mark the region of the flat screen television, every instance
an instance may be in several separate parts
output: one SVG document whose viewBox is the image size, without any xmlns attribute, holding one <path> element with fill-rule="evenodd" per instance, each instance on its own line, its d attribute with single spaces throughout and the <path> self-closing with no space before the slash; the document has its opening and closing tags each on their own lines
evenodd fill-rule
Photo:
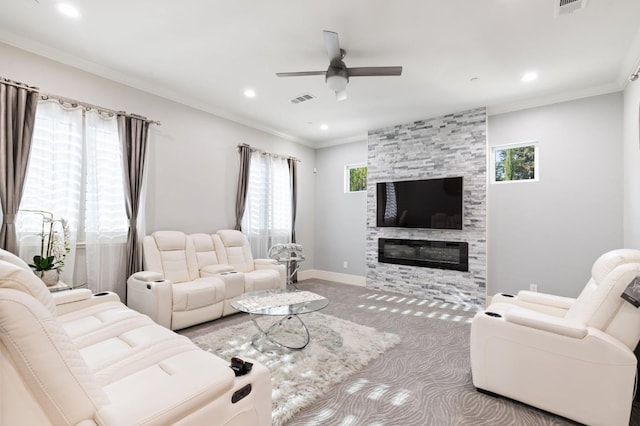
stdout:
<svg viewBox="0 0 640 426">
<path fill-rule="evenodd" d="M 435 229 L 462 229 L 463 207 L 463 177 L 449 177 L 434 179 L 386 182 L 377 183 L 377 227 L 384 227 L 426 228 Z"/>
</svg>

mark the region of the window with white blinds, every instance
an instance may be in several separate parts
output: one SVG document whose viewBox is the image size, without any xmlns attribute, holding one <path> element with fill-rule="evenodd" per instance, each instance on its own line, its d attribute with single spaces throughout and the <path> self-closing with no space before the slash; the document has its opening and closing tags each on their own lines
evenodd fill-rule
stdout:
<svg viewBox="0 0 640 426">
<path fill-rule="evenodd" d="M 269 248 L 275 244 L 290 242 L 292 215 L 291 183 L 288 163 L 286 159 L 273 156 L 254 151 L 251 156 L 247 194 L 244 215 L 241 224 L 243 232 L 247 235 L 251 245 L 253 255 L 259 258 L 266 258 Z"/>
<path fill-rule="evenodd" d="M 91 110 L 86 116 L 85 129 L 86 127 L 85 180 L 86 184 L 84 210 L 84 229 L 86 234 L 102 235 L 125 241 L 129 223 L 126 215 L 124 185 L 123 160 L 117 125 L 115 117 L 105 118 Z M 87 240 L 91 240 L 91 236 L 86 235 Z"/>
<path fill-rule="evenodd" d="M 48 102 L 40 102 L 37 109 L 32 142 L 17 224 L 21 245 L 26 243 L 25 239 L 31 234 L 40 232 L 42 216 L 32 214 L 23 214 L 25 210 L 45 211 L 54 213 L 56 219 L 62 217 L 68 220 L 71 230 L 77 230 L 80 206 L 81 180 L 83 165 L 83 118 L 81 109 L 68 110 L 56 103 Z"/>
<path fill-rule="evenodd" d="M 72 284 L 76 254 L 76 242 L 82 242 L 88 245 L 115 243 L 124 247 L 128 230 L 128 221 L 126 216 L 122 158 L 116 117 L 106 117 L 95 111 L 78 108 L 66 108 L 57 102 L 40 101 L 37 108 L 34 132 L 20 208 L 16 223 L 21 257 L 30 262 L 34 254 L 39 254 L 42 216 L 27 211 L 45 211 L 53 213 L 55 219 L 65 218 L 69 223 L 71 253 L 67 256 L 62 274 L 62 280 Z M 93 276 L 81 279 L 91 281 L 97 278 Z M 86 269 L 93 269 L 88 263 Z"/>
</svg>

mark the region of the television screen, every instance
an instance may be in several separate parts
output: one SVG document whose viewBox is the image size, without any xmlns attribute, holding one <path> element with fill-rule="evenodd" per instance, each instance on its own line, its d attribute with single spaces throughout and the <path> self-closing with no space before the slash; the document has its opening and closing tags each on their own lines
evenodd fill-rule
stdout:
<svg viewBox="0 0 640 426">
<path fill-rule="evenodd" d="M 463 203 L 463 177 L 458 177 L 377 183 L 377 227 L 398 227 L 444 229 L 462 229 Z"/>
</svg>

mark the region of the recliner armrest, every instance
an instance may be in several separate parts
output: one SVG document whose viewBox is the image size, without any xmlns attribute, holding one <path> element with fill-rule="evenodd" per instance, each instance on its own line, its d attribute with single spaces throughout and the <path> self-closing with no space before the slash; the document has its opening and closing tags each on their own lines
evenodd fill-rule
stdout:
<svg viewBox="0 0 640 426">
<path fill-rule="evenodd" d="M 157 272 L 149 271 L 140 271 L 131 275 L 130 280 L 133 279 L 141 282 L 162 281 L 164 278 L 162 274 Z"/>
<path fill-rule="evenodd" d="M 576 299 L 548 294 L 529 291 L 522 290 L 518 292 L 518 299 L 524 302 L 526 302 L 555 307 L 563 309 L 568 309 L 572 306 Z"/>
<path fill-rule="evenodd" d="M 586 325 L 579 323 L 525 309 L 515 307 L 505 312 L 504 317 L 507 322 L 513 323 L 561 335 L 578 339 L 584 338 L 587 334 L 588 330 Z"/>
<path fill-rule="evenodd" d="M 75 289 L 67 291 L 57 292 L 52 295 L 56 304 L 56 315 L 58 316 L 62 315 L 92 306 L 107 302 L 120 302 L 120 298 L 116 293 L 108 291 L 93 294 L 89 289 Z"/>
<path fill-rule="evenodd" d="M 266 259 L 260 258 L 262 259 L 254 259 L 254 263 L 256 266 L 259 265 L 275 265 L 278 263 L 277 260 L 273 259 Z"/>
<path fill-rule="evenodd" d="M 171 325 L 173 306 L 172 281 L 162 279 L 162 274 L 148 271 L 142 271 L 131 275 L 127 281 L 127 306 L 132 309 L 149 316 L 155 322 L 167 328 L 171 329 Z"/>
<path fill-rule="evenodd" d="M 92 294 L 89 289 L 73 289 L 75 290 L 63 291 L 59 291 L 52 294 L 52 297 L 56 305 L 56 306 L 85 300 L 90 298 Z"/>
<path fill-rule="evenodd" d="M 219 264 L 215 265 L 208 265 L 200 269 L 200 277 L 213 276 L 218 275 L 225 272 L 230 272 L 234 271 L 233 266 L 226 264 Z"/>
</svg>

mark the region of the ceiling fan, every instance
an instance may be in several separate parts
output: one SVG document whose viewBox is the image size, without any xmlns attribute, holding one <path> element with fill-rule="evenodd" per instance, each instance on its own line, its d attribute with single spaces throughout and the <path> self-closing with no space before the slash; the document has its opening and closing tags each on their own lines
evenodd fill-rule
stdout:
<svg viewBox="0 0 640 426">
<path fill-rule="evenodd" d="M 338 34 L 335 32 L 325 30 L 323 32 L 325 44 L 330 61 L 329 68 L 325 71 L 315 71 L 289 72 L 275 73 L 279 77 L 290 77 L 320 75 L 325 75 L 325 80 L 330 89 L 335 92 L 337 100 L 341 101 L 347 98 L 346 91 L 346 86 L 350 77 L 373 76 L 400 76 L 402 72 L 402 66 L 372 67 L 362 67 L 348 68 L 343 61 L 346 54 L 345 50 L 340 48 Z"/>
</svg>

